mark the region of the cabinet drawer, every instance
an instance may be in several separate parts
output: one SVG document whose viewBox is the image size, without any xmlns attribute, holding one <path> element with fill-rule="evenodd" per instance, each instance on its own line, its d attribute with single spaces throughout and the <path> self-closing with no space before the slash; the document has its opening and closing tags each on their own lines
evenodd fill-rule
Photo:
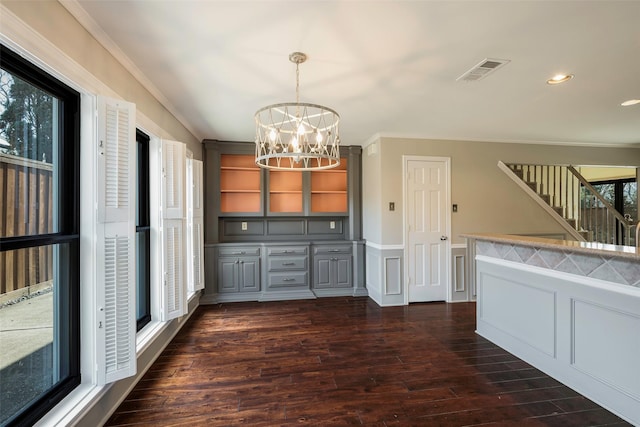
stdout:
<svg viewBox="0 0 640 427">
<path fill-rule="evenodd" d="M 260 247 L 219 247 L 218 250 L 219 256 L 260 256 Z"/>
<path fill-rule="evenodd" d="M 267 252 L 269 256 L 293 255 L 307 255 L 307 246 L 289 247 L 279 246 L 277 247 L 268 247 Z"/>
<path fill-rule="evenodd" d="M 276 271 L 299 270 L 306 270 L 308 257 L 296 257 L 292 258 L 288 257 L 269 257 L 268 261 L 268 265 L 269 271 Z"/>
<path fill-rule="evenodd" d="M 269 274 L 268 278 L 268 282 L 267 287 L 272 288 L 303 287 L 308 286 L 308 277 L 307 272 L 293 272 L 291 273 Z"/>
<path fill-rule="evenodd" d="M 352 254 L 352 245 L 330 245 L 332 246 L 326 245 L 328 246 L 314 246 L 314 254 Z"/>
</svg>

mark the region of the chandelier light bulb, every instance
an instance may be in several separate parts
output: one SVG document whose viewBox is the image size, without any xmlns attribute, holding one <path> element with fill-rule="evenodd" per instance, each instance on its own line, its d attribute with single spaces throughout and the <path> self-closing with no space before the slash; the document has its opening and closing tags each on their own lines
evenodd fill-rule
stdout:
<svg viewBox="0 0 640 427">
<path fill-rule="evenodd" d="M 274 142 L 276 140 L 277 134 L 275 130 L 275 129 L 272 128 L 269 133 L 269 138 L 271 142 Z"/>
<path fill-rule="evenodd" d="M 322 136 L 321 132 L 316 131 L 316 142 L 319 144 L 321 144 L 323 140 L 323 136 Z"/>
</svg>

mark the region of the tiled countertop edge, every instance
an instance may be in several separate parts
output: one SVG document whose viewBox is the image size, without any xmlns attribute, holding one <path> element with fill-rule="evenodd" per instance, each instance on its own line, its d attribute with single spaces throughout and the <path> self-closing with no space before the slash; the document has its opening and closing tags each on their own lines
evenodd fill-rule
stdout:
<svg viewBox="0 0 640 427">
<path fill-rule="evenodd" d="M 471 233 L 461 235 L 463 238 L 512 244 L 516 245 L 559 250 L 566 252 L 589 254 L 598 255 L 606 257 L 619 257 L 640 262 L 640 249 L 635 247 L 586 242 L 559 240 L 527 236 L 511 235 L 487 233 Z"/>
</svg>

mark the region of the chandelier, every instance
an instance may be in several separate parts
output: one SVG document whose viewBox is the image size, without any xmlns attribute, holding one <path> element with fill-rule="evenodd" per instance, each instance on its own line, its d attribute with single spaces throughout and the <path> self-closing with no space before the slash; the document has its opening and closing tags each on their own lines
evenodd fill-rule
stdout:
<svg viewBox="0 0 640 427">
<path fill-rule="evenodd" d="M 296 103 L 280 103 L 267 106 L 257 111 L 255 115 L 256 129 L 256 158 L 255 162 L 258 166 L 269 169 L 290 170 L 317 170 L 333 168 L 340 164 L 339 135 L 338 123 L 339 117 L 338 113 L 331 109 L 320 105 L 299 102 L 299 64 L 305 62 L 307 57 L 304 53 L 294 52 L 289 55 L 289 60 L 296 64 Z"/>
</svg>

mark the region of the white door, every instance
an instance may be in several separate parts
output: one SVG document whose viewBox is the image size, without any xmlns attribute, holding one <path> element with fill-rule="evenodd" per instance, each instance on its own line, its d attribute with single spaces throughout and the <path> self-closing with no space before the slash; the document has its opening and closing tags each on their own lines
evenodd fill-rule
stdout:
<svg viewBox="0 0 640 427">
<path fill-rule="evenodd" d="M 408 302 L 445 301 L 447 297 L 447 288 L 449 279 L 448 268 L 448 241 L 449 219 L 448 203 L 449 197 L 449 159 L 410 159 L 405 159 L 406 180 L 406 210 L 407 238 L 406 253 L 408 278 Z"/>
</svg>

